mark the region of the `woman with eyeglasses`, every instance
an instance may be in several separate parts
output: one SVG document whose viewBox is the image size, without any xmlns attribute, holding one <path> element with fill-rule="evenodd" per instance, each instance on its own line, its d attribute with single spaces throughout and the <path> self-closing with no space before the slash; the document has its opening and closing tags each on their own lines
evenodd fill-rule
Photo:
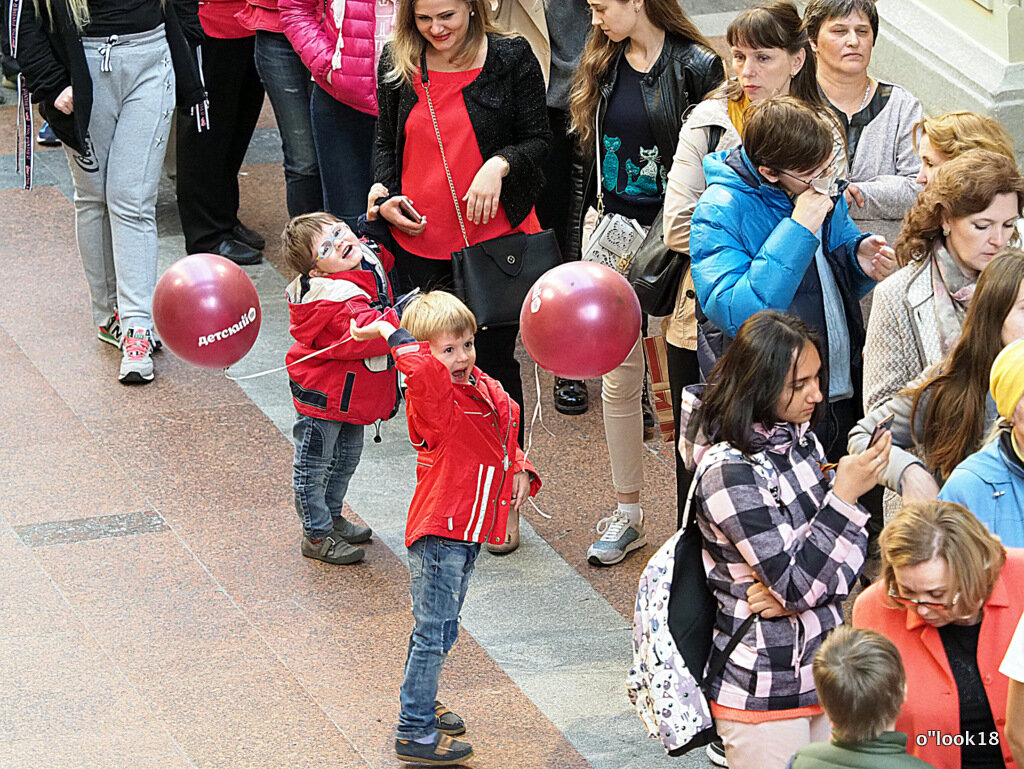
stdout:
<svg viewBox="0 0 1024 769">
<path fill-rule="evenodd" d="M 879 631 L 898 647 L 906 668 L 908 696 L 895 727 L 908 735 L 908 752 L 941 769 L 1016 767 L 1006 739 L 1005 726 L 1008 679 L 997 671 L 1024 607 L 1024 595 L 1018 587 L 1024 580 L 1024 550 L 1007 549 L 965 507 L 952 503 L 931 501 L 906 505 L 886 527 L 880 536 L 882 577 L 855 600 L 853 626 Z"/>
<path fill-rule="evenodd" d="M 917 199 L 906 217 L 894 250 L 902 268 L 876 288 L 868 324 L 864 358 L 864 407 L 869 411 L 907 385 L 928 366 L 938 363 L 956 343 L 980 273 L 1006 244 L 1017 237 L 1016 222 L 1024 209 L 1024 179 L 1012 158 L 988 150 L 973 149 L 943 165 Z"/>
<path fill-rule="evenodd" d="M 752 106 L 747 113 L 742 146 L 706 157 L 704 165 L 708 186 L 694 209 L 691 226 L 691 269 L 697 297 L 706 318 L 699 321 L 701 369 L 706 374 L 744 321 L 760 309 L 782 310 L 805 321 L 823 340 L 823 364 L 829 388 L 825 394 L 829 415 L 815 430 L 833 462 L 844 452 L 843 440 L 839 440 L 860 416 L 860 380 L 864 327 L 859 300 L 895 267 L 895 255 L 882 238 L 862 233 L 850 218 L 835 165 L 838 159 L 830 123 L 804 102 L 789 95 L 771 97 Z"/>
</svg>

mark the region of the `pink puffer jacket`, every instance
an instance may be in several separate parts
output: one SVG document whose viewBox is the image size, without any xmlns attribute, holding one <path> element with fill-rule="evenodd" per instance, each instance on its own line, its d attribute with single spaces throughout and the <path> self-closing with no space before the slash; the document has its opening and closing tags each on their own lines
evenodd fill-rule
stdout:
<svg viewBox="0 0 1024 769">
<path fill-rule="evenodd" d="M 359 111 L 373 115 L 377 114 L 376 89 L 376 64 L 385 41 L 390 34 L 395 6 L 395 0 L 279 0 L 280 19 L 284 32 L 319 86 L 339 101 Z M 331 73 L 331 84 L 326 78 Z"/>
</svg>

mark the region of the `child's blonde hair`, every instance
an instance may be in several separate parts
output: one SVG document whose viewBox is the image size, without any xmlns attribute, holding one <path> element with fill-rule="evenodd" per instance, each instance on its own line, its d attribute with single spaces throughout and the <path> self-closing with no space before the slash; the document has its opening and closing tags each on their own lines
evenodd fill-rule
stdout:
<svg viewBox="0 0 1024 769">
<path fill-rule="evenodd" d="M 841 742 L 862 742 L 878 738 L 898 717 L 905 698 L 906 675 L 899 651 L 891 641 L 875 631 L 858 629 L 843 625 L 834 630 L 817 651 L 812 666 L 815 685 L 820 703 L 830 720 L 834 737 Z"/>
<path fill-rule="evenodd" d="M 292 270 L 306 276 L 316 265 L 315 249 L 319 247 L 319 242 L 324 226 L 337 224 L 341 221 L 332 214 L 324 212 L 314 212 L 296 216 L 288 222 L 281 234 L 282 250 L 286 263 Z"/>
<path fill-rule="evenodd" d="M 414 297 L 402 314 L 401 325 L 418 340 L 428 341 L 444 333 L 460 335 L 466 332 L 475 333 L 477 329 L 475 316 L 463 302 L 451 293 L 436 290 Z"/>
</svg>

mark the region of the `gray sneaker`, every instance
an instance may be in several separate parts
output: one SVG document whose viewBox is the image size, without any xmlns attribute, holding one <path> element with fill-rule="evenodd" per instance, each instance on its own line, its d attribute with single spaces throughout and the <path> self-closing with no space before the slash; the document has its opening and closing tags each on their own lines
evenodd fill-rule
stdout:
<svg viewBox="0 0 1024 769">
<path fill-rule="evenodd" d="M 592 544 L 588 550 L 588 562 L 597 566 L 617 564 L 631 551 L 646 546 L 646 540 L 642 513 L 639 522 L 631 523 L 626 515 L 617 509 L 612 515 L 601 520 L 597 525 L 597 532 L 601 535 L 600 539 Z"/>
<path fill-rule="evenodd" d="M 353 545 L 365 543 L 370 541 L 372 536 L 372 531 L 370 527 L 364 526 L 360 526 L 349 521 L 342 516 L 333 517 L 333 533 L 348 543 Z"/>
<path fill-rule="evenodd" d="M 149 330 L 139 327 L 131 327 L 122 335 L 122 357 L 118 379 L 123 384 L 145 384 L 154 380 L 154 369 L 151 355 L 152 349 L 152 342 Z"/>
<path fill-rule="evenodd" d="M 302 556 L 323 561 L 327 563 L 339 565 L 353 564 L 363 559 L 365 553 L 363 549 L 354 547 L 344 540 L 339 538 L 332 532 L 316 543 L 307 537 L 303 537 L 301 548 Z"/>
</svg>

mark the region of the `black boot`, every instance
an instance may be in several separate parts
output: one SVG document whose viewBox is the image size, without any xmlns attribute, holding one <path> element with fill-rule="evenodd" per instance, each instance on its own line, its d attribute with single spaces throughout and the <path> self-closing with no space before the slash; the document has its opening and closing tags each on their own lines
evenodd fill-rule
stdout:
<svg viewBox="0 0 1024 769">
<path fill-rule="evenodd" d="M 645 378 L 642 394 L 642 406 L 644 433 L 644 441 L 652 440 L 656 435 L 658 431 L 658 421 L 651 401 L 648 383 L 645 375 Z"/>
<path fill-rule="evenodd" d="M 555 377 L 553 392 L 555 408 L 559 413 L 570 415 L 577 415 L 585 413 L 588 409 L 589 400 L 586 382 Z"/>
</svg>

